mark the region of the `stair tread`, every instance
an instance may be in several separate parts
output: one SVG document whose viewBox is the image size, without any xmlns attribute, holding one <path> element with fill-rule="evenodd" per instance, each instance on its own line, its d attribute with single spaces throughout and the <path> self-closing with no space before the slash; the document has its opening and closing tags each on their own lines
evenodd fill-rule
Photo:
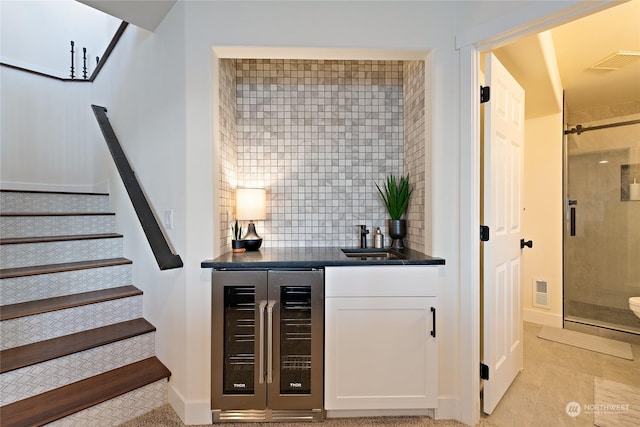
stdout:
<svg viewBox="0 0 640 427">
<path fill-rule="evenodd" d="M 4 238 L 0 239 L 0 245 L 11 244 L 41 243 L 67 241 L 101 239 L 116 238 L 122 238 L 124 235 L 117 233 L 100 233 L 96 234 L 89 234 L 67 235 L 47 236 Z"/>
<path fill-rule="evenodd" d="M 155 331 L 157 329 L 143 318 L 131 320 L 59 337 L 0 351 L 0 373 L 3 373 L 86 350 Z"/>
<path fill-rule="evenodd" d="M 35 275 L 55 273 L 69 271 L 104 267 L 128 264 L 132 264 L 132 261 L 126 258 L 112 258 L 108 259 L 102 259 L 64 263 L 33 266 L 2 269 L 0 269 L 0 279 L 11 278 Z"/>
<path fill-rule="evenodd" d="M 109 193 L 103 192 L 68 191 L 43 190 L 36 190 L 14 189 L 0 189 L 0 192 L 9 193 L 19 193 L 42 194 L 53 194 L 76 195 L 104 196 L 109 196 Z"/>
<path fill-rule="evenodd" d="M 131 285 L 81 293 L 26 302 L 0 306 L 0 320 L 7 320 L 59 310 L 106 301 L 134 296 L 141 295 L 142 291 Z"/>
<path fill-rule="evenodd" d="M 34 216 L 38 217 L 43 216 L 87 216 L 108 215 L 113 216 L 116 214 L 113 212 L 1 212 L 0 217 L 5 217 L 20 216 L 18 217 L 27 216 Z"/>
<path fill-rule="evenodd" d="M 0 417 L 3 427 L 24 426 L 40 426 L 147 385 L 162 379 L 170 377 L 171 373 L 155 356 L 147 359 L 83 380 L 28 398 L 0 407 Z"/>
</svg>

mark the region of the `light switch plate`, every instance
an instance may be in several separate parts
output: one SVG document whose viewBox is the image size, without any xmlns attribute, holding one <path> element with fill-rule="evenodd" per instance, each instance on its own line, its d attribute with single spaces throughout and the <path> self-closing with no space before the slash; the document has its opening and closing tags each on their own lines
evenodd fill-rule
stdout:
<svg viewBox="0 0 640 427">
<path fill-rule="evenodd" d="M 164 213 L 164 224 L 165 228 L 170 230 L 173 229 L 173 210 L 165 210 Z"/>
</svg>

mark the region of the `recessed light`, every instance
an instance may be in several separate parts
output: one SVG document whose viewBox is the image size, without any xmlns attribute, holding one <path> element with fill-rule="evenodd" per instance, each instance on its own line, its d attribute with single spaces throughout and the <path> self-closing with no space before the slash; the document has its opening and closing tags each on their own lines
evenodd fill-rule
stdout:
<svg viewBox="0 0 640 427">
<path fill-rule="evenodd" d="M 600 164 L 604 164 L 608 163 L 608 160 L 603 160 L 599 161 Z"/>
</svg>

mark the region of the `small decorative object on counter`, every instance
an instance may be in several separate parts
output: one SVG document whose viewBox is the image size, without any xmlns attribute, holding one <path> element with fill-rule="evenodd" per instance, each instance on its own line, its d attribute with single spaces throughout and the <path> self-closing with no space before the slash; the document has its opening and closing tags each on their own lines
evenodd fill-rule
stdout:
<svg viewBox="0 0 640 427">
<path fill-rule="evenodd" d="M 391 218 L 389 221 L 389 235 L 393 238 L 391 248 L 398 249 L 405 249 L 403 239 L 406 235 L 406 219 L 401 219 L 406 212 L 413 189 L 409 186 L 409 176 L 407 173 L 406 177 L 402 175 L 398 181 L 393 175 L 388 176 L 384 186 L 384 192 L 376 182 L 376 186 Z"/>
<path fill-rule="evenodd" d="M 232 251 L 235 253 L 241 253 L 245 251 L 244 245 L 244 241 L 242 239 L 242 226 L 239 225 L 237 219 L 234 224 L 231 228 L 233 234 L 232 245 Z"/>
<path fill-rule="evenodd" d="M 634 177 L 634 182 L 630 184 L 630 195 L 629 200 L 639 201 L 640 199 L 640 182 L 639 184 L 635 178 Z"/>
<path fill-rule="evenodd" d="M 381 232 L 380 227 L 377 227 L 374 236 L 374 248 L 383 248 L 384 246 L 384 237 L 382 233 Z"/>
</svg>

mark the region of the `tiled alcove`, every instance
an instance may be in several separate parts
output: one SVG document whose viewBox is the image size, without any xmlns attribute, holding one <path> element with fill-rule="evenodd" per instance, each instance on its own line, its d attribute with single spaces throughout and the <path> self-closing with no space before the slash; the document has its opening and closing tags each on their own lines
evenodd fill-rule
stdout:
<svg viewBox="0 0 640 427">
<path fill-rule="evenodd" d="M 234 213 L 234 188 L 257 186 L 267 188 L 267 220 L 257 222 L 258 232 L 265 238 L 264 247 L 353 246 L 359 244 L 356 224 L 366 224 L 372 232 L 378 225 L 386 236 L 387 215 L 374 183 L 382 183 L 387 175 L 409 173 L 415 190 L 407 216 L 409 227 L 407 246 L 425 250 L 426 129 L 425 120 L 425 61 L 272 60 L 222 59 L 220 65 L 220 204 L 221 226 L 220 245 L 222 253 L 229 250 L 230 234 L 227 212 Z"/>
</svg>

